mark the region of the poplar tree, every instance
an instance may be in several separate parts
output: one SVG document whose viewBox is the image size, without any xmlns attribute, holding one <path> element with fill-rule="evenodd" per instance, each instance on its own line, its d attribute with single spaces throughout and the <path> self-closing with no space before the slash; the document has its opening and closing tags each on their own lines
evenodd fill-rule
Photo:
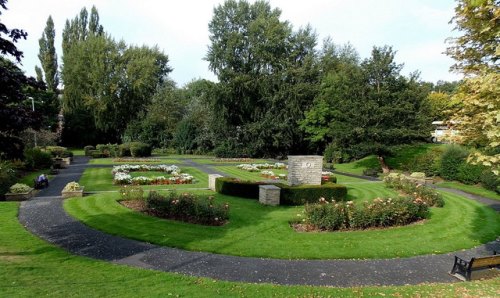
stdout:
<svg viewBox="0 0 500 298">
<path fill-rule="evenodd" d="M 41 38 L 39 40 L 39 52 L 38 57 L 40 61 L 43 71 L 45 75 L 45 82 L 47 86 L 48 90 L 52 91 L 56 93 L 59 82 L 58 65 L 57 60 L 57 56 L 54 44 L 55 34 L 55 30 L 53 20 L 51 16 L 49 16 L 46 23 L 46 26 Z"/>
</svg>

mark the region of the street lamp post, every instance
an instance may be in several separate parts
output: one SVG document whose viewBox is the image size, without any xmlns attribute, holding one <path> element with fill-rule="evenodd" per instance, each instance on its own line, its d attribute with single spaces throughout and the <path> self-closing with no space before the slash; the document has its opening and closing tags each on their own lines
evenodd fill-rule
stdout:
<svg viewBox="0 0 500 298">
<path fill-rule="evenodd" d="M 36 148 L 37 146 L 37 139 L 36 130 L 34 130 L 34 144 Z M 30 100 L 31 98 L 32 106 L 32 111 L 35 112 L 34 98 L 33 97 L 29 97 Z"/>
</svg>

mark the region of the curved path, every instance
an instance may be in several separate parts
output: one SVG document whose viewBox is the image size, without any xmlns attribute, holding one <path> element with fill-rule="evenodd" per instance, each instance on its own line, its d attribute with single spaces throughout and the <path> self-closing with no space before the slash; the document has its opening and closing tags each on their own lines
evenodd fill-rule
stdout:
<svg viewBox="0 0 500 298">
<path fill-rule="evenodd" d="M 260 283 L 273 283 L 287 285 L 302 284 L 347 287 L 373 285 L 394 285 L 417 284 L 427 282 L 456 282 L 456 279 L 448 275 L 455 254 L 465 258 L 482 255 L 491 255 L 493 250 L 500 250 L 500 241 L 495 241 L 473 249 L 441 255 L 430 255 L 399 259 L 363 260 L 285 260 L 229 256 L 200 252 L 194 252 L 159 246 L 114 236 L 92 229 L 68 215 L 63 208 L 63 201 L 59 195 L 60 191 L 67 182 L 78 179 L 86 166 L 87 158 L 77 157 L 74 164 L 64 170 L 52 180 L 50 188 L 44 190 L 34 199 L 22 202 L 19 214 L 19 220 L 28 230 L 46 240 L 69 251 L 74 254 L 126 265 L 203 277 L 233 281 Z"/>
</svg>

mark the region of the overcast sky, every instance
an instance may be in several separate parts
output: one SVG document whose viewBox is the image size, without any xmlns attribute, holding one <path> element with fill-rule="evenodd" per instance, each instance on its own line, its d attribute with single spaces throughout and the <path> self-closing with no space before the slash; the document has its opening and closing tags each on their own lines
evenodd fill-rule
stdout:
<svg viewBox="0 0 500 298">
<path fill-rule="evenodd" d="M 170 76 L 181 86 L 195 78 L 215 79 L 204 60 L 209 42 L 208 35 L 208 24 L 212 16 L 214 7 L 223 2 L 222 0 L 182 0 L 172 1 L 150 0 L 135 1 L 123 0 L 102 0 L 98 1 L 76 0 L 67 1 L 55 0 L 11 0 L 7 2 L 8 10 L 3 12 L 0 20 L 10 28 L 19 28 L 29 32 L 28 40 L 19 42 L 17 47 L 24 52 L 23 68 L 28 75 L 34 75 L 34 67 L 41 64 L 37 58 L 38 50 L 38 40 L 42 35 L 48 16 L 53 15 L 56 31 L 56 47 L 58 55 L 61 55 L 61 39 L 62 31 L 66 19 L 75 17 L 83 6 L 89 10 L 96 4 L 104 30 L 116 39 L 122 39 L 129 44 L 146 45 L 150 46 L 157 45 L 169 56 L 170 64 L 174 69 Z M 446 48 L 445 39 L 458 33 L 452 32 L 453 26 L 448 23 L 454 13 L 455 2 L 451 0 L 324 0 L 269 0 L 272 7 L 279 7 L 282 11 L 282 20 L 287 20 L 296 28 L 309 24 L 317 31 L 319 43 L 329 35 L 336 44 L 351 43 L 358 51 L 362 58 L 368 57 L 373 46 L 391 45 L 397 52 L 396 59 L 398 63 L 404 63 L 404 74 L 419 70 L 424 81 L 451 80 L 461 79 L 459 75 L 449 72 L 449 68 L 454 61 L 443 54 Z"/>
</svg>

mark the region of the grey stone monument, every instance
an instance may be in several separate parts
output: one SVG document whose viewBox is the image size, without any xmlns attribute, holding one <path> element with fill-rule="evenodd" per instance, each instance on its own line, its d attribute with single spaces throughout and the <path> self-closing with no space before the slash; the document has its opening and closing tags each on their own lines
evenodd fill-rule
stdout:
<svg viewBox="0 0 500 298">
<path fill-rule="evenodd" d="M 323 162 L 323 156 L 305 155 L 292 155 L 288 157 L 288 184 L 292 186 L 297 185 L 307 184 L 312 185 L 321 185 L 321 178 Z"/>
</svg>

